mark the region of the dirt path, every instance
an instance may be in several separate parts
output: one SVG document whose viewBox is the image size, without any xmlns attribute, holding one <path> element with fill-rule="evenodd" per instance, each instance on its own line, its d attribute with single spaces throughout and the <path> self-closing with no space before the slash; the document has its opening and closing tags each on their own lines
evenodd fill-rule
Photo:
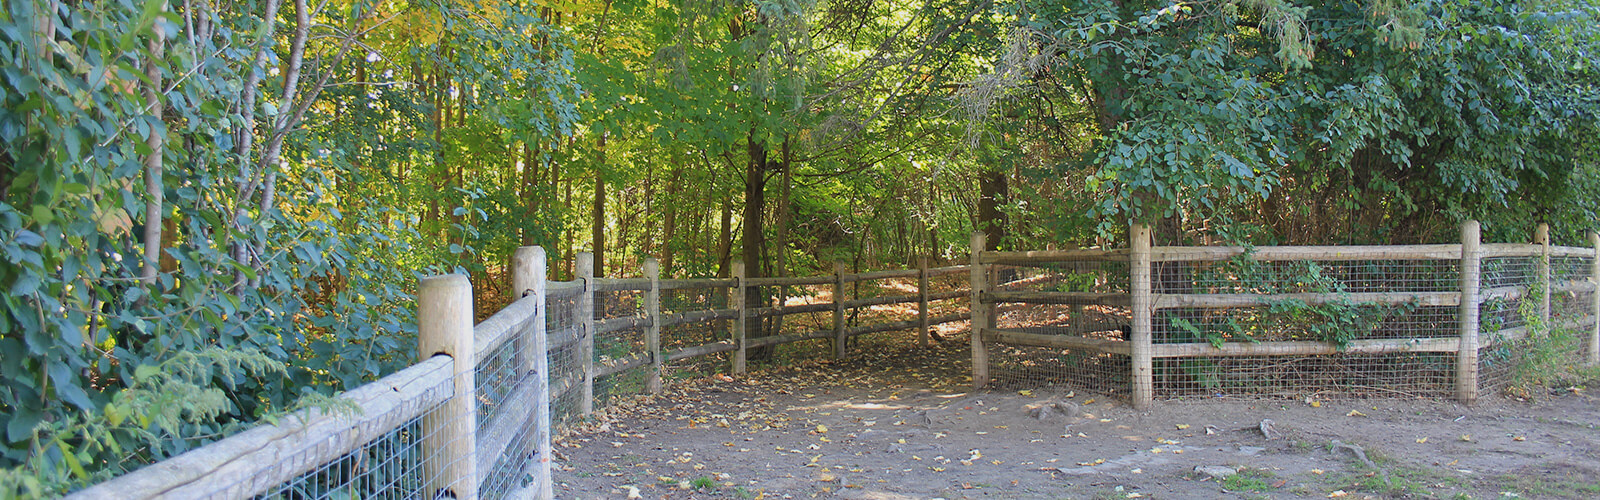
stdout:
<svg viewBox="0 0 1600 500">
<path fill-rule="evenodd" d="M 1159 402 L 1151 412 L 1138 412 L 1111 398 L 1060 387 L 966 393 L 965 349 L 954 340 L 932 350 L 869 345 L 859 357 L 843 362 L 815 361 L 766 370 L 738 380 L 715 377 L 677 382 L 664 396 L 617 408 L 558 443 L 557 496 L 563 498 L 852 498 L 856 499 L 1015 498 L 1600 498 L 1600 393 L 1600 387 L 1556 389 L 1536 403 L 1492 398 L 1473 408 L 1429 400 L 1284 401 L 1215 399 Z M 1269 437 L 1260 430 L 1262 419 L 1271 420 Z M 1051 408 L 1042 419 L 1033 416 L 1041 405 Z M 1231 476 L 1222 480 L 1196 467 Z M 1354 456 L 1359 447 L 1372 465 Z"/>
</svg>

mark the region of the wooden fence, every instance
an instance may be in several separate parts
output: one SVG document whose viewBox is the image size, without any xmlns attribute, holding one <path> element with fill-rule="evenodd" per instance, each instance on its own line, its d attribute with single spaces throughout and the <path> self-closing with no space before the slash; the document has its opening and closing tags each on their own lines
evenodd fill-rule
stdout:
<svg viewBox="0 0 1600 500">
<path fill-rule="evenodd" d="M 1596 293 L 1596 276 L 1600 276 L 1600 236 L 1591 235 L 1592 248 L 1550 246 L 1547 226 L 1540 225 L 1533 244 L 1481 244 L 1477 221 L 1464 223 L 1461 244 L 1392 246 L 1272 247 L 1152 247 L 1149 226 L 1132 225 L 1129 249 L 974 253 L 972 257 L 973 328 L 981 334 L 974 335 L 973 370 L 978 387 L 989 381 L 989 353 L 996 345 L 1037 347 L 1130 357 L 1130 398 L 1135 408 L 1149 408 L 1157 392 L 1155 371 L 1157 360 L 1240 357 L 1296 357 L 1356 354 L 1445 353 L 1454 354 L 1454 397 L 1467 404 L 1477 400 L 1480 390 L 1480 352 L 1501 343 L 1515 342 L 1529 335 L 1529 322 L 1505 312 L 1492 322 L 1480 317 L 1480 309 L 1492 302 L 1539 298 L 1537 324 L 1584 330 L 1583 355 L 1589 363 L 1600 362 L 1600 293 Z M 1293 302 L 1305 305 L 1347 304 L 1357 307 L 1454 308 L 1457 312 L 1450 336 L 1420 334 L 1396 338 L 1353 338 L 1343 345 L 1321 340 L 1284 340 L 1214 339 L 1208 342 L 1154 340 L 1155 318 L 1165 310 L 1221 311 L 1221 316 L 1242 315 L 1245 310 Z M 1398 285 L 1398 291 L 1331 291 L 1292 293 L 1194 293 L 1189 278 L 1156 294 L 1155 286 L 1167 278 L 1153 275 L 1155 265 L 1182 266 L 1240 260 L 1257 263 L 1287 262 L 1330 263 L 1363 261 L 1432 262 L 1431 278 L 1412 281 L 1435 284 L 1443 275 L 1455 278 L 1454 290 Z M 1006 303 L 1117 307 L 1128 312 L 1127 338 L 1098 338 L 1082 335 L 1041 333 L 1020 328 L 996 328 L 995 306 Z M 1129 286 L 1126 292 L 1082 291 L 1005 291 L 987 285 L 988 266 L 1044 267 L 1081 262 L 1126 262 Z M 1524 281 L 1486 288 L 1481 271 L 1486 259 L 1524 258 L 1536 261 L 1536 274 Z M 1589 297 L 1576 313 L 1552 319 L 1551 296 Z M 1569 260 L 1562 275 L 1552 278 L 1552 258 Z M 973 248 L 983 248 L 982 234 L 974 236 Z M 1588 269 L 1572 271 L 1574 261 L 1586 264 Z M 1224 276 L 1214 279 L 1239 281 L 1237 277 Z"/>
<path fill-rule="evenodd" d="M 589 276 L 592 256 L 579 253 L 574 266 L 581 274 L 573 281 L 548 281 L 544 249 L 524 246 L 512 257 L 512 286 L 524 296 L 475 326 L 471 283 L 461 274 L 423 278 L 418 287 L 419 363 L 340 396 L 354 410 L 305 410 L 72 494 L 71 498 L 222 498 L 347 496 L 354 498 L 434 498 L 552 498 L 551 438 L 563 422 L 592 413 L 617 386 L 600 390 L 595 382 L 628 373 L 642 377 L 644 392 L 660 392 L 667 364 L 731 352 L 730 372 L 744 374 L 750 349 L 814 340 L 829 340 L 832 356 L 847 356 L 848 338 L 875 333 L 917 329 L 926 344 L 931 326 L 969 319 L 965 312 L 934 317 L 931 303 L 966 297 L 968 290 L 931 290 L 929 278 L 967 272 L 968 266 L 929 267 L 925 260 L 918 269 L 847 273 L 841 264 L 832 275 L 795 278 L 751 278 L 737 267 L 731 279 L 661 279 L 655 259 L 646 259 L 642 278 L 612 279 Z M 830 286 L 831 302 L 801 305 L 744 303 L 752 288 Z M 820 312 L 831 312 L 832 323 L 816 330 L 752 338 L 761 319 Z M 730 301 L 727 307 L 699 307 L 664 314 L 662 292 L 722 291 Z M 847 285 L 889 279 L 916 280 L 915 294 L 851 298 Z M 850 324 L 847 312 L 876 306 L 917 303 L 915 318 Z M 664 349 L 662 329 L 686 328 L 703 332 L 725 332 L 726 337 Z M 604 311 L 632 298 L 641 299 L 627 315 Z"/>
</svg>

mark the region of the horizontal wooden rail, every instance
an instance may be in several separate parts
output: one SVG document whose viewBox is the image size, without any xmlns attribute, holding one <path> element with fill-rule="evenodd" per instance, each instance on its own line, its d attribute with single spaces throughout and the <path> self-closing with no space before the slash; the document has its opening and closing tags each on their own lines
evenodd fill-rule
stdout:
<svg viewBox="0 0 1600 500">
<path fill-rule="evenodd" d="M 970 313 L 961 313 L 959 314 L 952 314 L 941 316 L 937 316 L 930 318 L 928 324 L 931 326 L 944 324 L 953 322 L 970 320 Z"/>
<path fill-rule="evenodd" d="M 555 351 L 577 342 L 579 339 L 580 325 L 567 325 L 547 332 L 548 343 L 546 348 L 550 351 Z"/>
<path fill-rule="evenodd" d="M 1559 246 L 1551 246 L 1551 257 L 1594 257 L 1596 252 L 1594 248 Z"/>
<path fill-rule="evenodd" d="M 262 425 L 75 493 L 70 499 L 122 498 L 204 498 L 226 494 L 248 497 L 257 495 L 340 458 L 435 408 L 454 393 L 452 359 L 442 355 L 433 357 L 374 382 L 349 391 L 338 397 L 364 410 L 358 414 L 336 411 L 328 413 L 312 408 L 279 418 L 277 425 Z"/>
<path fill-rule="evenodd" d="M 885 279 L 902 278 L 916 278 L 919 274 L 919 270 L 915 269 L 908 269 L 904 270 L 882 270 L 849 275 L 844 276 L 846 283 L 852 282 L 869 281 Z"/>
<path fill-rule="evenodd" d="M 1127 262 L 1129 257 L 1129 251 L 1125 249 L 1076 249 L 1074 250 L 1059 250 L 1012 252 L 996 252 L 986 251 L 980 253 L 979 260 L 981 264 L 1020 266 L 1029 266 L 1044 264 L 1080 261 L 1099 262 Z"/>
<path fill-rule="evenodd" d="M 664 314 L 661 321 L 661 327 L 675 326 L 685 324 L 716 320 L 722 320 L 737 319 L 739 311 L 736 309 L 720 309 L 716 310 L 709 310 L 691 311 L 679 314 Z"/>
<path fill-rule="evenodd" d="M 1006 303 L 1052 304 L 1079 305 L 1094 305 L 1128 307 L 1131 303 L 1131 295 L 1123 293 L 1048 292 L 1016 291 L 1000 291 L 982 293 L 981 300 L 985 304 Z"/>
<path fill-rule="evenodd" d="M 503 399 L 492 419 L 484 426 L 480 426 L 477 441 L 477 463 L 485 465 L 477 468 L 478 484 L 483 484 L 494 470 L 493 466 L 504 453 L 516 436 L 526 428 L 526 423 L 534 410 L 537 393 L 536 377 L 544 375 L 530 372 L 520 377 L 507 397 Z"/>
<path fill-rule="evenodd" d="M 663 279 L 659 281 L 661 290 L 674 290 L 697 289 L 720 288 L 729 288 L 737 286 L 737 279 Z"/>
<path fill-rule="evenodd" d="M 791 306 L 775 307 L 755 308 L 750 310 L 749 314 L 754 317 L 761 318 L 776 316 L 784 316 L 796 314 L 823 312 L 831 311 L 835 306 L 831 301 L 826 303 L 804 304 Z"/>
<path fill-rule="evenodd" d="M 781 277 L 747 278 L 744 284 L 749 287 L 768 286 L 797 286 L 831 284 L 836 279 L 832 276 L 818 276 L 814 277 Z"/>
<path fill-rule="evenodd" d="M 649 353 L 645 352 L 643 353 L 637 353 L 624 358 L 612 359 L 601 363 L 596 366 L 596 378 L 608 376 L 647 365 L 651 360 Z"/>
<path fill-rule="evenodd" d="M 1544 247 L 1540 245 L 1515 243 L 1485 243 L 1480 245 L 1483 258 L 1504 257 L 1538 257 L 1543 255 Z"/>
<path fill-rule="evenodd" d="M 625 316 L 595 322 L 595 335 L 652 326 L 650 318 L 646 316 Z"/>
<path fill-rule="evenodd" d="M 516 301 L 474 326 L 474 347 L 476 359 L 485 359 L 507 341 L 515 337 L 526 328 L 535 316 L 538 298 L 530 295 Z"/>
<path fill-rule="evenodd" d="M 970 272 L 971 266 L 969 265 L 958 265 L 954 266 L 931 268 L 927 271 L 929 277 L 941 276 L 951 274 L 966 273 Z"/>
<path fill-rule="evenodd" d="M 1333 261 L 1388 260 L 1459 260 L 1461 255 L 1461 244 L 1437 244 L 1431 245 L 1354 246 L 1267 246 L 1251 248 L 1232 246 L 1194 247 L 1153 247 L 1151 251 L 1151 262 L 1210 261 L 1224 261 L 1248 253 L 1253 261 Z"/>
<path fill-rule="evenodd" d="M 1333 343 L 1318 341 L 1271 341 L 1255 343 L 1243 342 L 1225 342 L 1219 348 L 1209 343 L 1186 343 L 1154 344 L 1153 358 L 1260 356 L 1297 355 L 1301 356 L 1320 355 L 1333 355 L 1346 353 L 1377 354 L 1407 352 L 1455 353 L 1461 341 L 1457 336 L 1436 338 L 1380 339 L 1352 340 L 1342 351 Z"/>
<path fill-rule="evenodd" d="M 574 281 L 560 282 L 552 281 L 547 283 L 547 298 L 561 298 L 570 297 L 582 294 L 584 290 L 583 284 L 581 280 L 572 280 Z"/>
<path fill-rule="evenodd" d="M 1154 307 L 1158 309 L 1183 308 L 1227 308 L 1263 306 L 1275 301 L 1295 300 L 1314 305 L 1333 303 L 1395 305 L 1413 303 L 1423 306 L 1454 306 L 1460 304 L 1460 292 L 1366 292 L 1358 293 L 1234 294 L 1155 294 Z"/>
<path fill-rule="evenodd" d="M 911 296 L 890 296 L 874 297 L 850 300 L 844 302 L 844 308 L 855 308 L 906 303 L 916 303 L 920 300 L 918 296 L 913 295 Z"/>
<path fill-rule="evenodd" d="M 827 339 L 832 337 L 832 331 L 813 331 L 804 333 L 776 336 L 772 336 L 747 339 L 747 348 L 757 348 L 769 346 L 810 340 L 823 339 Z"/>
<path fill-rule="evenodd" d="M 707 344 L 667 352 L 665 356 L 666 361 L 671 362 L 689 358 L 737 350 L 738 346 L 730 341 L 720 341 Z"/>
<path fill-rule="evenodd" d="M 626 278 L 622 279 L 606 278 L 595 278 L 594 290 L 598 292 L 621 291 L 645 291 L 650 289 L 651 285 L 651 281 L 646 278 Z"/>
<path fill-rule="evenodd" d="M 1094 339 L 1075 336 L 1042 334 L 1013 330 L 982 328 L 985 338 L 1005 344 L 1039 347 L 1088 350 L 1105 353 L 1117 354 L 1126 356 L 1131 354 L 1131 346 L 1129 342 L 1103 339 Z"/>
</svg>

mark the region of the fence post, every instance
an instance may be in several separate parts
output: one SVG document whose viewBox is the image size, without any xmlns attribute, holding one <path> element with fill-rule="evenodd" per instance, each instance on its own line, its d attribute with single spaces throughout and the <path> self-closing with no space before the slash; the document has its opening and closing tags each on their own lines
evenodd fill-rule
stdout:
<svg viewBox="0 0 1600 500">
<path fill-rule="evenodd" d="M 1590 231 L 1589 236 L 1589 241 L 1594 250 L 1591 273 L 1591 282 L 1596 286 L 1591 295 L 1593 302 L 1592 310 L 1590 311 L 1591 319 L 1595 323 L 1589 332 L 1587 359 L 1589 364 L 1600 364 L 1600 232 Z"/>
<path fill-rule="evenodd" d="M 844 316 L 845 304 L 844 277 L 845 265 L 841 262 L 834 262 L 834 309 L 833 313 L 834 359 L 844 359 L 847 355 Z"/>
<path fill-rule="evenodd" d="M 578 296 L 577 313 L 581 326 L 579 344 L 580 369 L 583 377 L 582 392 L 579 400 L 580 414 L 586 417 L 592 415 L 594 403 L 594 380 L 595 324 L 595 296 L 593 254 L 588 252 L 580 252 L 575 255 L 574 264 L 577 277 L 583 281 L 583 292 Z"/>
<path fill-rule="evenodd" d="M 1481 238 L 1479 221 L 1469 220 L 1463 223 L 1461 231 L 1461 243 L 1460 284 L 1461 294 L 1459 314 L 1459 340 L 1456 373 L 1456 395 L 1459 402 L 1466 405 L 1474 404 L 1478 396 L 1478 377 L 1479 365 L 1478 350 L 1480 288 L 1481 258 L 1480 244 Z"/>
<path fill-rule="evenodd" d="M 663 365 L 663 356 L 660 339 L 661 316 L 660 293 L 660 268 L 659 261 L 655 258 L 646 258 L 644 262 L 644 271 L 646 278 L 650 280 L 650 287 L 645 296 L 645 311 L 649 323 L 646 329 L 646 341 L 651 361 L 651 368 L 647 375 L 646 386 L 648 392 L 652 394 L 660 394 L 662 387 Z"/>
<path fill-rule="evenodd" d="M 1149 225 L 1136 222 L 1130 225 L 1129 237 L 1130 245 L 1131 334 L 1130 343 L 1132 387 L 1132 405 L 1139 410 L 1148 410 L 1152 405 L 1154 393 L 1153 386 L 1153 307 L 1151 250 L 1152 246 L 1152 231 Z"/>
<path fill-rule="evenodd" d="M 981 231 L 973 231 L 970 242 L 970 262 L 969 285 L 971 295 L 969 307 L 970 317 L 970 341 L 972 357 L 972 373 L 974 390 L 982 389 L 989 381 L 988 353 L 983 337 L 985 329 L 992 328 L 993 322 L 992 314 L 993 310 L 982 302 L 983 296 L 987 291 L 987 271 L 981 263 L 981 255 L 986 246 L 986 235 Z"/>
<path fill-rule="evenodd" d="M 733 339 L 737 348 L 733 356 L 731 372 L 735 375 L 742 375 L 746 373 L 748 360 L 747 345 L 747 322 L 749 318 L 747 303 L 747 273 L 743 261 L 733 261 L 731 265 L 732 274 L 736 282 L 734 290 L 733 305 L 737 312 L 737 317 Z"/>
<path fill-rule="evenodd" d="M 473 299 L 470 281 L 464 275 L 445 275 L 422 278 L 418 287 L 418 344 L 419 360 L 425 360 L 439 354 L 450 355 L 452 360 L 454 395 L 437 409 L 424 415 L 423 428 L 424 470 L 428 496 L 437 497 L 446 493 L 458 499 L 476 499 L 478 495 L 475 444 L 477 422 L 475 384 L 475 354 L 473 342 Z"/>
<path fill-rule="evenodd" d="M 919 339 L 923 348 L 931 347 L 930 329 L 928 280 L 929 270 L 929 258 L 924 256 L 919 259 L 918 276 L 918 307 Z"/>
<path fill-rule="evenodd" d="M 547 290 L 547 258 L 544 248 L 537 246 L 525 246 L 517 249 L 513 255 L 512 264 L 513 291 L 525 297 L 536 297 L 535 313 L 526 334 L 517 336 L 517 341 L 521 343 L 517 349 L 518 365 L 533 380 L 535 397 L 532 421 L 528 424 L 536 444 L 536 466 L 534 475 L 539 488 L 535 498 L 546 500 L 553 499 L 551 426 L 548 361 L 547 316 L 546 304 Z"/>
<path fill-rule="evenodd" d="M 1551 260 L 1550 229 L 1548 223 L 1541 223 L 1536 227 L 1534 243 L 1541 247 L 1541 258 L 1538 264 L 1539 284 L 1543 291 L 1540 306 L 1540 317 L 1548 328 L 1551 324 L 1551 294 L 1552 277 Z"/>
</svg>

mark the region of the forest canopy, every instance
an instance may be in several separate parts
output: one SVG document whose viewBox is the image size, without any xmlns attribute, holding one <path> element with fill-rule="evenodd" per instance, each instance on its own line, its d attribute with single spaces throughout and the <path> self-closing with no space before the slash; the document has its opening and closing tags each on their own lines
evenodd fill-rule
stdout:
<svg viewBox="0 0 1600 500">
<path fill-rule="evenodd" d="M 1600 109 L 1600 9 L 1593 1 L 993 0 L 573 0 L 537 2 L 440 0 L 99 0 L 7 0 L 0 19 L 0 305 L 0 495 L 55 495 L 160 460 L 402 368 L 415 358 L 413 293 L 418 275 L 469 273 L 485 308 L 510 300 L 503 268 L 516 246 L 543 245 L 564 278 L 576 252 L 593 251 L 598 275 L 636 275 L 642 257 L 658 257 L 665 276 L 727 276 L 736 258 L 757 277 L 808 274 L 842 261 L 857 270 L 965 257 L 969 233 L 983 230 L 994 249 L 1116 245 L 1131 220 L 1155 223 L 1158 243 L 1353 244 L 1448 242 L 1462 219 L 1482 219 L 1488 240 L 1528 239 L 1532 221 L 1548 222 L 1558 243 L 1575 244 L 1600 225 L 1600 171 L 1595 140 Z"/>
</svg>

